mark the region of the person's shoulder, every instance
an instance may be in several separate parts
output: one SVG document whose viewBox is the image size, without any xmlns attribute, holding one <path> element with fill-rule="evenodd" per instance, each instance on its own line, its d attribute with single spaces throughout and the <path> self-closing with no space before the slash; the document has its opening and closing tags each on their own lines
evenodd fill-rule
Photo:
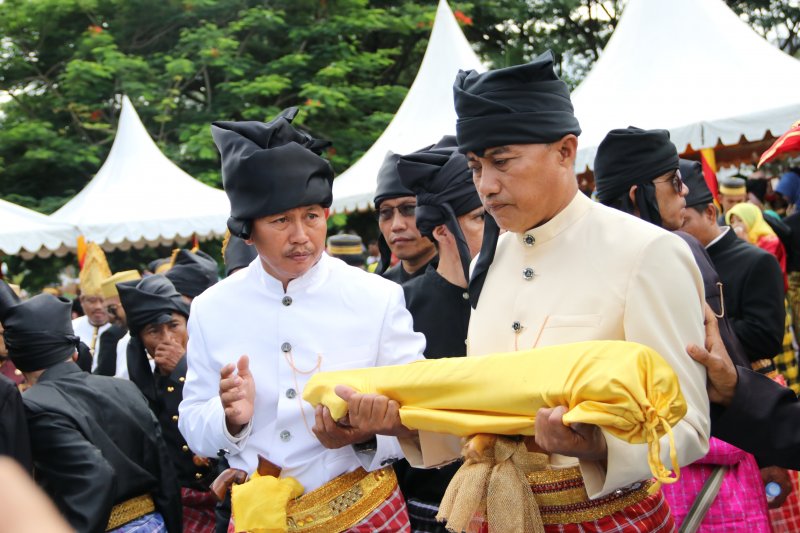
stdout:
<svg viewBox="0 0 800 533">
<path fill-rule="evenodd" d="M 594 201 L 589 213 L 592 218 L 588 223 L 598 225 L 601 230 L 619 236 L 628 247 L 633 248 L 649 247 L 653 246 L 658 247 L 664 246 L 677 247 L 689 253 L 689 246 L 685 240 L 670 231 L 632 215 Z"/>
<path fill-rule="evenodd" d="M 87 322 L 88 318 L 85 314 L 72 320 L 73 329 L 74 328 L 82 326 L 85 322 Z"/>
<path fill-rule="evenodd" d="M 348 287 L 357 288 L 362 288 L 385 292 L 390 292 L 399 289 L 399 285 L 392 281 L 381 276 L 350 265 L 339 259 L 331 257 L 327 257 L 332 279 L 346 283 Z"/>
</svg>

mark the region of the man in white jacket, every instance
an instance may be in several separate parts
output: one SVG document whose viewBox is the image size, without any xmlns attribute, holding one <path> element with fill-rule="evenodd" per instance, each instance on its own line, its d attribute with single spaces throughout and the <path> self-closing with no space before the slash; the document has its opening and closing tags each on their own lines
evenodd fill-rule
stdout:
<svg viewBox="0 0 800 533">
<path fill-rule="evenodd" d="M 333 173 L 328 162 L 318 155 L 326 144 L 293 128 L 291 122 L 297 110 L 288 109 L 271 122 L 218 122 L 211 130 L 222 157 L 223 184 L 231 202 L 230 231 L 257 249 L 259 255 L 250 265 L 215 285 L 194 300 L 189 322 L 188 369 L 178 425 L 194 453 L 214 457 L 220 449 L 228 450 L 230 466 L 252 474 L 262 456 L 281 469 L 280 477 L 294 477 L 308 493 L 322 487 L 332 496 L 308 509 L 302 497 L 287 506 L 288 520 L 312 520 L 331 531 L 362 527 L 397 530 L 407 527 L 407 513 L 390 464 L 403 455 L 396 438 L 377 435 L 333 422 L 328 411 L 315 410 L 301 399 L 302 388 L 317 371 L 401 364 L 422 358 L 425 337 L 413 331 L 411 315 L 405 309 L 402 289 L 396 284 L 350 266 L 324 253 L 327 209 L 330 204 Z M 343 511 L 334 515 L 324 511 L 332 501 Z"/>
</svg>

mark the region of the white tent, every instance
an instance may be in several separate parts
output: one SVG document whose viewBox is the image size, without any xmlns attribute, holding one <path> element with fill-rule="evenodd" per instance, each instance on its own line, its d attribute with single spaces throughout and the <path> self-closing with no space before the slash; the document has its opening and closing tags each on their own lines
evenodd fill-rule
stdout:
<svg viewBox="0 0 800 533">
<path fill-rule="evenodd" d="M 346 212 L 370 209 L 374 195 L 377 173 L 388 151 L 399 153 L 409 153 L 434 143 L 446 134 L 455 134 L 456 116 L 453 103 L 452 86 L 459 69 L 484 71 L 485 69 L 462 32 L 446 0 L 440 0 L 428 45 L 418 73 L 403 102 L 387 128 L 369 149 L 356 163 L 334 180 L 332 212 Z"/>
<path fill-rule="evenodd" d="M 800 116 L 800 62 L 772 46 L 735 15 L 722 0 L 629 0 L 614 32 L 601 56 L 586 78 L 571 95 L 583 132 L 580 137 L 576 168 L 579 173 L 592 166 L 597 146 L 611 129 L 632 125 L 648 129 L 663 128 L 670 130 L 672 140 L 681 153 L 687 150 L 738 144 L 742 136 L 748 141 L 761 141 L 769 132 L 778 137 Z"/>
<path fill-rule="evenodd" d="M 70 224 L 53 220 L 47 216 L 4 200 L 0 200 L 0 252 L 9 255 L 20 255 L 27 260 L 33 256 L 48 257 L 53 254 L 62 256 L 71 251 L 75 251 L 77 246 L 78 230 Z"/>
<path fill-rule="evenodd" d="M 203 238 L 224 235 L 230 210 L 229 202 L 224 192 L 197 181 L 165 157 L 148 134 L 127 96 L 123 96 L 121 113 L 115 139 L 108 157 L 98 172 L 86 187 L 63 207 L 51 215 L 52 219 L 77 226 L 87 241 L 94 241 L 106 250 L 137 248 L 188 241 L 194 235 Z"/>
</svg>

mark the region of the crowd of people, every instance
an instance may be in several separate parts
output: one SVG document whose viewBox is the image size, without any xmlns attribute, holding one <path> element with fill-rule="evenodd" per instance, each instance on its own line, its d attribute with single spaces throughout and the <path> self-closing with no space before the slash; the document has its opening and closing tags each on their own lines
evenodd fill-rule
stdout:
<svg viewBox="0 0 800 533">
<path fill-rule="evenodd" d="M 718 199 L 699 162 L 680 158 L 666 131 L 629 127 L 610 131 L 596 151 L 593 199 L 580 190 L 574 167 L 581 129 L 566 85 L 555 75 L 549 51 L 526 64 L 481 73 L 460 71 L 453 86 L 457 133 L 410 154 L 388 153 L 378 174 L 374 201 L 379 237 L 367 253 L 360 236 L 326 234 L 334 173 L 322 154 L 329 144 L 292 125 L 297 109 L 289 108 L 269 122 L 215 122 L 210 130 L 221 157 L 223 186 L 232 206 L 221 262 L 198 249 L 182 249 L 141 269 L 112 273 L 99 246 L 89 243 L 80 273 L 80 295 L 75 303 L 49 292 L 23 299 L 19 288 L 0 281 L 0 428 L 0 452 L 18 462 L 0 461 L 0 486 L 14 485 L 37 513 L 22 525 L 0 511 L 0 531 L 158 532 L 319 531 L 497 531 L 500 523 L 528 532 L 799 531 L 800 381 L 796 333 L 800 327 L 800 171 L 792 169 L 773 182 L 762 173 L 720 180 Z M 342 384 L 335 392 L 347 404 L 348 416 L 335 419 L 329 407 L 304 402 L 303 387 L 319 372 L 408 364 L 421 360 L 518 352 L 578 342 L 609 341 L 633 342 L 656 350 L 673 371 L 686 410 L 662 441 L 660 462 L 681 465 L 679 480 L 663 485 L 653 480 L 649 445 L 623 440 L 602 426 L 567 423 L 567 406 L 546 407 L 535 412 L 535 437 L 498 436 L 484 452 L 493 458 L 509 448 L 533 498 L 504 504 L 495 487 L 474 497 L 479 513 L 454 510 L 448 487 L 463 465 L 479 462 L 460 437 L 404 425 L 398 402 L 383 394 L 366 394 Z M 504 394 L 502 378 L 489 382 L 475 409 Z"/>
</svg>

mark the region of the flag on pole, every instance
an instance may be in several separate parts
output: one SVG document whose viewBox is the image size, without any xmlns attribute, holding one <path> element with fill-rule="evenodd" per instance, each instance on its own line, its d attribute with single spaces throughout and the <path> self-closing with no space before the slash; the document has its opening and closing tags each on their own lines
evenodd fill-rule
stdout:
<svg viewBox="0 0 800 533">
<path fill-rule="evenodd" d="M 713 196 L 716 203 L 719 204 L 719 194 L 718 183 L 716 174 L 717 168 L 715 157 L 715 153 L 713 148 L 705 148 L 700 150 L 702 169 L 705 180 Z"/>
<path fill-rule="evenodd" d="M 782 154 L 794 151 L 800 151 L 800 120 L 793 124 L 789 130 L 776 140 L 768 150 L 763 153 L 759 161 L 758 168 Z"/>
</svg>

